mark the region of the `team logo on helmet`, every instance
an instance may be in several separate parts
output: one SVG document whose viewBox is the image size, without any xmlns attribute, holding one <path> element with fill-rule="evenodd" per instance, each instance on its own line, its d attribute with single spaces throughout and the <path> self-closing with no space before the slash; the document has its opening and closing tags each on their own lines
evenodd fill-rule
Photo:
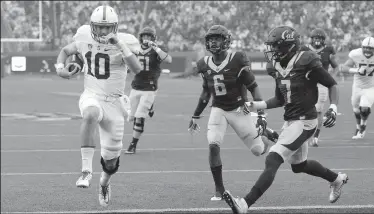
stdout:
<svg viewBox="0 0 374 214">
<path fill-rule="evenodd" d="M 285 41 L 294 41 L 295 39 L 295 31 L 291 31 L 291 32 L 288 30 L 287 30 L 283 32 L 281 36 L 281 38 Z"/>
</svg>

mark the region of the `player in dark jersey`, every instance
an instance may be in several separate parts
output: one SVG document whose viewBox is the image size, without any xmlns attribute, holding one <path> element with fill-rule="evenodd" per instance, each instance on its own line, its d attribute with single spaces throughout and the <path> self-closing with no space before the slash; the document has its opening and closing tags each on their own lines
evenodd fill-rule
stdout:
<svg viewBox="0 0 374 214">
<path fill-rule="evenodd" d="M 302 46 L 301 50 L 306 51 L 312 51 L 318 54 L 321 60 L 322 66 L 326 71 L 329 71 L 330 64 L 334 71 L 335 75 L 338 71 L 338 64 L 336 60 L 334 47 L 325 43 L 326 38 L 327 36 L 324 30 L 320 28 L 315 28 L 311 33 L 311 43 L 306 45 Z M 321 127 L 322 127 L 324 107 L 328 100 L 328 89 L 321 84 L 317 84 L 318 88 L 318 100 L 316 106 L 318 117 L 318 125 L 313 137 L 309 141 L 310 146 L 318 147 L 318 141 Z"/>
<path fill-rule="evenodd" d="M 136 151 L 136 147 L 139 139 L 144 130 L 145 120 L 146 116 L 152 117 L 154 113 L 153 108 L 156 94 L 158 87 L 158 82 L 161 72 L 160 64 L 163 62 L 170 63 L 172 62 L 172 57 L 167 52 L 166 48 L 160 47 L 156 44 L 156 38 L 157 40 L 156 31 L 150 27 L 146 27 L 139 33 L 139 38 L 141 45 L 141 50 L 138 56 L 142 69 L 140 73 L 136 74 L 132 82 L 132 89 L 129 96 L 131 107 L 131 113 L 129 114 L 128 121 L 134 121 L 133 132 L 133 139 L 125 153 L 126 154 L 134 154 Z"/>
<path fill-rule="evenodd" d="M 265 53 L 269 61 L 268 72 L 274 77 L 276 82 L 275 97 L 265 101 L 255 101 L 247 103 L 255 109 L 270 109 L 283 106 L 285 110 L 284 117 L 285 123 L 282 131 L 276 144 L 272 146 L 265 160 L 265 168 L 250 192 L 243 198 L 234 198 L 228 190 L 223 193 L 223 197 L 234 213 L 246 213 L 249 207 L 255 203 L 271 185 L 280 166 L 285 161 L 290 162 L 293 173 L 305 173 L 322 178 L 330 182 L 331 188 L 329 199 L 331 203 L 336 202 L 341 194 L 342 186 L 347 182 L 348 178 L 346 174 L 336 173 L 324 167 L 318 162 L 314 160 L 307 160 L 308 143 L 305 143 L 314 133 L 317 123 L 317 114 L 315 106 L 318 97 L 317 82 L 329 88 L 331 105 L 325 115 L 326 119 L 323 125 L 327 127 L 331 127 L 335 124 L 338 98 L 338 91 L 335 80 L 324 70 L 319 59 L 318 55 L 311 51 L 300 51 L 300 42 L 299 35 L 293 28 L 286 26 L 280 26 L 271 30 L 265 43 L 269 49 Z"/>
<path fill-rule="evenodd" d="M 189 125 L 189 131 L 193 134 L 199 130 L 197 122 L 201 114 L 207 105 L 211 96 L 213 97 L 211 113 L 209 118 L 207 135 L 209 146 L 209 162 L 215 184 L 216 194 L 210 199 L 213 201 L 222 199 L 222 194 L 225 190 L 222 179 L 222 164 L 220 156 L 220 149 L 228 124 L 232 127 L 247 147 L 251 149 L 252 153 L 257 156 L 264 154 L 267 150 L 269 144 L 274 145 L 269 141 L 274 141 L 278 137 L 276 132 L 266 128 L 267 122 L 263 110 L 258 111 L 257 128 L 252 120 L 250 112 L 248 108 L 244 108 L 245 101 L 243 87 L 244 85 L 252 94 L 254 100 L 262 100 L 259 91 L 254 75 L 251 71 L 249 61 L 243 52 L 229 52 L 228 50 L 231 43 L 231 36 L 228 30 L 222 25 L 214 25 L 208 31 L 205 36 L 206 44 L 206 49 L 211 52 L 213 56 L 206 56 L 197 62 L 197 68 L 203 79 L 203 89 L 197 106 Z M 263 141 L 263 133 L 268 137 L 264 137 L 266 146 Z"/>
</svg>

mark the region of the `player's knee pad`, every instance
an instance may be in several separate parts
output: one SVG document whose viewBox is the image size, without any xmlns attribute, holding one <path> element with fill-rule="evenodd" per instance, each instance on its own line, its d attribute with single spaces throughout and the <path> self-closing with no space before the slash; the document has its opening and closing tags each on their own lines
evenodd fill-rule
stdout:
<svg viewBox="0 0 374 214">
<path fill-rule="evenodd" d="M 82 115 L 82 119 L 84 123 L 95 123 L 100 121 L 102 116 L 101 116 L 99 107 L 94 106 L 89 106 L 83 111 Z"/>
<path fill-rule="evenodd" d="M 361 120 L 361 114 L 360 109 L 353 109 L 355 117 L 357 120 Z"/>
<path fill-rule="evenodd" d="M 371 111 L 370 107 L 360 107 L 360 113 L 361 117 L 365 120 L 367 119 L 371 112 Z"/>
<path fill-rule="evenodd" d="M 114 164 L 108 164 L 109 161 L 106 161 L 105 161 L 102 156 L 101 159 L 101 163 L 103 171 L 109 175 L 115 174 L 118 170 L 119 166 L 119 159 L 121 158 L 117 157 L 116 160 L 117 161 L 110 161 L 111 162 Z"/>
<path fill-rule="evenodd" d="M 268 168 L 279 168 L 279 167 L 284 161 L 283 159 L 278 153 L 274 152 L 270 152 L 267 156 L 265 162 L 265 167 Z"/>
<path fill-rule="evenodd" d="M 220 155 L 220 145 L 216 144 L 210 144 L 209 147 L 209 152 L 211 156 L 215 156 Z"/>
<path fill-rule="evenodd" d="M 305 161 L 301 162 L 303 163 L 295 164 L 291 164 L 292 171 L 295 173 L 299 173 L 304 172 L 304 169 L 307 163 L 306 159 Z"/>
<path fill-rule="evenodd" d="M 134 123 L 133 130 L 139 132 L 139 133 L 143 133 L 144 131 L 145 118 L 135 118 Z"/>
</svg>

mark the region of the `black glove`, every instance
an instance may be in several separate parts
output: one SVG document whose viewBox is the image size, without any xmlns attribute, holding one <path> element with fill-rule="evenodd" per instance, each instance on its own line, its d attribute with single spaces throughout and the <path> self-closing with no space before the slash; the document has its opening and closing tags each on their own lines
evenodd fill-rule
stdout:
<svg viewBox="0 0 374 214">
<path fill-rule="evenodd" d="M 248 103 L 245 102 L 243 107 L 243 111 L 244 115 L 250 114 L 250 106 L 246 104 Z"/>
<path fill-rule="evenodd" d="M 263 110 L 258 110 L 258 117 L 256 125 L 256 127 L 260 128 L 258 130 L 258 136 L 256 138 L 259 136 L 263 135 L 267 127 L 267 123 L 265 113 Z"/>
<path fill-rule="evenodd" d="M 335 112 L 333 108 L 330 107 L 326 113 L 325 113 L 324 117 L 323 126 L 328 127 L 326 128 L 330 128 L 334 126 L 336 122 L 336 117 L 337 113 Z"/>
</svg>

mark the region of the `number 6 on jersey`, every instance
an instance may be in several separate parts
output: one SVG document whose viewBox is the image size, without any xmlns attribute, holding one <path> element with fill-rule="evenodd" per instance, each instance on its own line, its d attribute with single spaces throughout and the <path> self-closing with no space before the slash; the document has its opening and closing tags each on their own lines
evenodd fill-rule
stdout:
<svg viewBox="0 0 374 214">
<path fill-rule="evenodd" d="M 225 95 L 227 93 L 225 85 L 222 81 L 224 80 L 224 76 L 221 74 L 219 75 L 217 75 L 213 76 L 214 83 L 214 87 L 216 95 L 219 96 Z"/>
</svg>

